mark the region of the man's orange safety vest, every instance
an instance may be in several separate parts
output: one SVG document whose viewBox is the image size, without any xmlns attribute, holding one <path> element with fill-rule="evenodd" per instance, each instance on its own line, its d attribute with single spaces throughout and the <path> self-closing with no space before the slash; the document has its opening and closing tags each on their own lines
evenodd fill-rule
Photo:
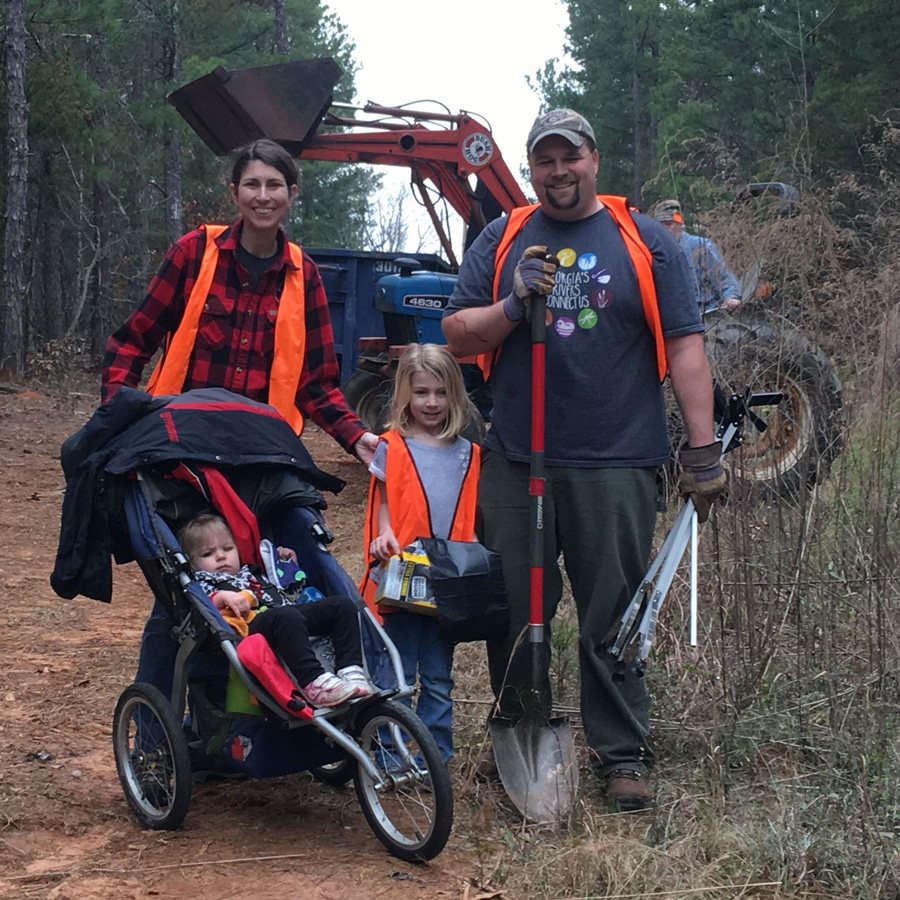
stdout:
<svg viewBox="0 0 900 900">
<path fill-rule="evenodd" d="M 405 440 L 398 432 L 389 431 L 380 436 L 388 445 L 385 468 L 385 491 L 392 529 L 402 548 L 420 537 L 425 538 L 433 536 L 429 505 L 420 476 Z M 463 479 L 449 535 L 450 540 L 469 542 L 474 539 L 477 486 L 480 469 L 480 446 L 472 444 L 468 468 Z M 366 572 L 360 584 L 360 591 L 370 608 L 377 612 L 374 602 L 375 584 L 368 576 L 369 567 L 373 560 L 369 553 L 370 543 L 379 534 L 378 515 L 381 502 L 377 479 L 373 474 L 370 481 L 367 510 L 364 528 L 364 550 L 366 562 Z"/>
<path fill-rule="evenodd" d="M 289 423 L 299 436 L 302 432 L 304 423 L 302 415 L 296 406 L 296 394 L 304 362 L 306 337 L 305 316 L 305 286 L 303 274 L 303 257 L 301 247 L 289 242 L 290 259 L 296 268 L 287 267 L 275 325 L 274 352 L 269 376 L 268 401 Z M 219 250 L 216 240 L 230 225 L 201 225 L 206 234 L 206 245 L 196 281 L 186 303 L 182 319 L 177 328 L 167 339 L 163 356 L 150 376 L 146 391 L 155 395 L 180 393 L 184 385 L 198 331 L 200 318 L 206 304 L 218 262 Z"/>
<path fill-rule="evenodd" d="M 614 195 L 598 195 L 598 199 L 607 209 L 618 227 L 636 274 L 646 321 L 654 338 L 660 383 L 665 380 L 667 369 L 664 341 L 652 271 L 652 254 L 641 238 L 630 213 L 626 198 Z M 492 293 L 494 303 L 500 301 L 499 292 L 501 272 L 513 242 L 533 213 L 539 208 L 540 203 L 516 208 L 509 213 L 504 231 L 496 250 Z M 500 348 L 491 352 L 478 356 L 478 364 L 487 380 Z"/>
</svg>

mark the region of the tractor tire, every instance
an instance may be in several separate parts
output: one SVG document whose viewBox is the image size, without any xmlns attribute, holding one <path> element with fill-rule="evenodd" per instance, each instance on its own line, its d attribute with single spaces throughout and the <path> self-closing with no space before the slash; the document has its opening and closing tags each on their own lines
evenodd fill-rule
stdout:
<svg viewBox="0 0 900 900">
<path fill-rule="evenodd" d="M 827 478 L 833 462 L 841 451 L 844 416 L 841 385 L 828 359 L 798 330 L 762 318 L 708 317 L 705 338 L 706 350 L 713 376 L 725 394 L 740 393 L 748 386 L 755 392 L 781 391 L 784 399 L 776 406 L 753 410 L 769 426 L 761 433 L 747 420 L 744 425 L 743 445 L 724 457 L 732 479 L 730 491 L 734 496 L 793 497 Z"/>
<path fill-rule="evenodd" d="M 356 412 L 364 426 L 373 433 L 380 434 L 385 430 L 385 424 L 393 390 L 393 379 L 381 374 L 358 369 L 349 379 L 343 389 L 344 396 L 349 406 Z"/>
</svg>

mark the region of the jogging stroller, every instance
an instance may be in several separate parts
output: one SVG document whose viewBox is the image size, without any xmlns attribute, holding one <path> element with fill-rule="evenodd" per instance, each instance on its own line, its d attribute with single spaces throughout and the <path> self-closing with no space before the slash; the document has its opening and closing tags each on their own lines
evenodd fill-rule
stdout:
<svg viewBox="0 0 900 900">
<path fill-rule="evenodd" d="M 160 398 L 124 387 L 63 445 L 62 460 L 67 480 L 60 543 L 51 583 L 60 596 L 84 595 L 111 601 L 111 554 L 119 564 L 136 559 L 156 600 L 142 650 L 141 677 L 122 692 L 114 712 L 113 741 L 117 771 L 127 801 L 141 823 L 151 829 L 177 829 L 188 811 L 193 784 L 204 773 L 262 778 L 309 771 L 326 783 L 341 787 L 352 778 L 365 816 L 376 837 L 397 857 L 409 860 L 431 859 L 443 849 L 451 830 L 453 801 L 449 775 L 436 743 L 420 719 L 397 699 L 411 695 L 396 648 L 359 597 L 356 587 L 328 550 L 331 535 L 321 514 L 326 504 L 318 489 L 338 491 L 344 484 L 316 467 L 293 430 L 272 408 L 215 388 Z M 227 520 L 245 559 L 261 535 L 294 549 L 306 578 L 304 593 L 348 594 L 357 604 L 365 669 L 377 693 L 333 708 L 289 708 L 282 687 L 290 674 L 278 666 L 259 669 L 241 649 L 241 641 L 197 583 L 175 535 L 183 523 L 203 511 L 216 511 Z M 326 669 L 330 668 L 327 642 L 319 641 L 314 648 Z"/>
</svg>

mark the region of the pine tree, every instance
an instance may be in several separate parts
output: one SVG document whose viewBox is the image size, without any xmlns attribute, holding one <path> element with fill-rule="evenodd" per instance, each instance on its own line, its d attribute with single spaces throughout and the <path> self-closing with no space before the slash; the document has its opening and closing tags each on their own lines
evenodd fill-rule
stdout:
<svg viewBox="0 0 900 900">
<path fill-rule="evenodd" d="M 19 59 L 27 69 L 29 174 L 19 162 L 25 159 L 24 131 L 12 121 L 0 124 L 8 158 L 7 176 L 0 175 L 0 195 L 22 212 L 6 222 L 19 225 L 23 238 L 7 235 L 0 356 L 21 372 L 28 341 L 35 350 L 45 341 L 65 336 L 76 344 L 85 339 L 96 357 L 108 333 L 140 300 L 165 248 L 178 236 L 203 221 L 230 221 L 235 213 L 227 189 L 227 161 L 216 158 L 166 101 L 166 93 L 220 65 L 233 69 L 319 56 L 334 56 L 345 74 L 335 92 L 341 100 L 353 97 L 353 47 L 339 21 L 316 0 L 15 0 L 7 4 L 8 16 L 25 3 L 29 26 Z M 367 197 L 378 178 L 362 167 L 304 163 L 301 194 L 288 228 L 293 238 L 328 246 L 358 246 L 362 243 Z M 25 112 L 8 68 L 18 57 L 7 49 L 6 89 L 10 116 Z M 28 287 L 28 301 L 8 306 L 6 284 Z M 30 207 L 23 211 L 26 188 Z"/>
<path fill-rule="evenodd" d="M 28 176 L 28 111 L 25 86 L 25 0 L 6 0 L 5 78 L 7 91 L 8 125 L 6 137 L 7 162 L 6 217 L 2 302 L 0 306 L 0 375 L 16 378 L 23 376 L 25 361 L 25 318 L 26 268 L 25 247 Z"/>
</svg>

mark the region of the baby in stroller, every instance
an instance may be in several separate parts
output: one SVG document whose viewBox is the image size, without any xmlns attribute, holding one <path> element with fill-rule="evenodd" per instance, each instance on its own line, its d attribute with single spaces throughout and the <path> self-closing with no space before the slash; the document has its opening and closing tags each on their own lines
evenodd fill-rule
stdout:
<svg viewBox="0 0 900 900">
<path fill-rule="evenodd" d="M 270 407 L 215 388 L 156 398 L 124 387 L 63 445 L 61 458 L 66 477 L 60 540 L 51 584 L 61 597 L 81 594 L 110 603 L 113 591 L 111 563 L 137 562 L 153 594 L 153 606 L 141 643 L 137 678 L 120 693 L 113 716 L 112 740 L 116 766 L 126 800 L 142 825 L 154 829 L 175 829 L 185 820 L 194 785 L 205 772 L 267 779 L 307 771 L 323 782 L 340 786 L 352 779 L 364 816 L 376 837 L 393 855 L 410 860 L 432 859 L 445 846 L 452 825 L 453 801 L 449 774 L 432 736 L 419 718 L 397 699 L 410 694 L 398 651 L 358 595 L 354 582 L 328 550 L 333 536 L 325 524 L 323 490 L 336 493 L 344 483 L 318 469 L 292 428 Z M 232 587 L 219 584 L 221 609 L 202 582 L 210 574 L 198 561 L 199 548 L 183 547 L 176 537 L 188 522 L 212 511 L 222 516 L 229 529 L 213 528 L 219 539 L 233 537 L 239 555 L 222 577 L 239 577 L 242 562 L 263 565 L 268 583 L 286 585 L 270 561 L 277 545 L 294 549 L 307 580 L 301 594 L 346 595 L 353 606 L 357 637 L 342 651 L 343 613 L 321 628 L 337 641 L 338 659 L 333 666 L 326 647 L 312 646 L 324 669 L 346 671 L 360 663 L 375 690 L 335 706 L 290 708 L 293 691 L 321 677 L 318 666 L 293 683 L 263 633 L 240 634 L 223 618 L 223 611 L 250 629 L 279 621 L 281 604 L 274 601 L 247 623 L 242 606 L 226 602 Z M 292 641 L 279 635 L 272 643 L 289 654 Z M 262 536 L 272 539 L 271 555 L 260 553 Z M 321 629 L 303 617 L 307 636 Z"/>
<path fill-rule="evenodd" d="M 300 694 L 313 707 L 335 707 L 353 698 L 370 696 L 374 691 L 363 670 L 360 633 L 357 609 L 349 597 L 338 595 L 296 605 L 284 590 L 268 581 L 259 568 L 242 564 L 235 539 L 225 520 L 219 515 L 208 513 L 193 518 L 179 531 L 179 542 L 189 559 L 195 578 L 231 627 L 240 635 L 261 634 L 301 685 Z M 311 646 L 310 636 L 331 638 L 337 670 L 335 674 L 326 672 Z M 298 563 L 294 550 L 278 547 L 279 558 Z"/>
</svg>

